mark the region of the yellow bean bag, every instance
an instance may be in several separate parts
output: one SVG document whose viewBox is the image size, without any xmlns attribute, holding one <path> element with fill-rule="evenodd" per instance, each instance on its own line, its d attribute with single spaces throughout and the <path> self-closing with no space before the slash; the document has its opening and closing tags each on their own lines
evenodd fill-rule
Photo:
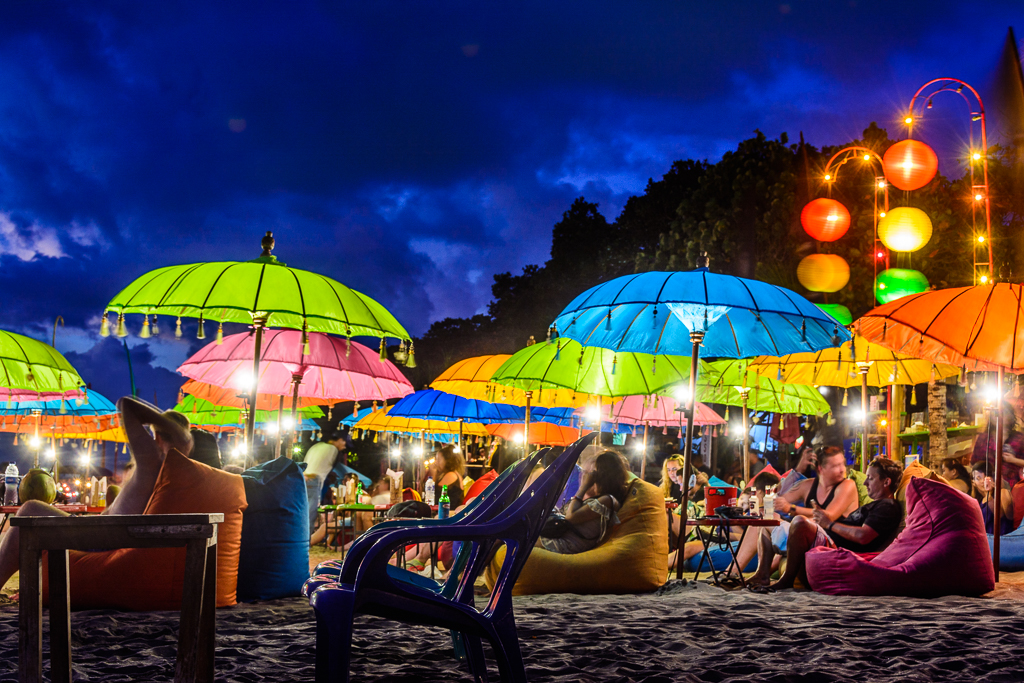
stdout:
<svg viewBox="0 0 1024 683">
<path fill-rule="evenodd" d="M 513 595 L 552 593 L 603 594 L 635 593 L 655 590 L 664 584 L 667 578 L 668 531 L 664 500 L 660 488 L 635 478 L 627 491 L 626 500 L 618 513 L 620 523 L 610 529 L 604 542 L 594 549 L 578 554 L 557 554 L 535 546 L 514 587 Z M 492 587 L 505 556 L 505 548 L 501 546 L 484 575 L 488 588 Z"/>
</svg>

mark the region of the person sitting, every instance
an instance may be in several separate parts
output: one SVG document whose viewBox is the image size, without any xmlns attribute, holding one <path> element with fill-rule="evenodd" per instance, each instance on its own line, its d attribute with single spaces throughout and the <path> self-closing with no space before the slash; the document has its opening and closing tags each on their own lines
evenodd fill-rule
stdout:
<svg viewBox="0 0 1024 683">
<path fill-rule="evenodd" d="M 318 513 L 324 486 L 327 476 L 333 469 L 339 454 L 347 450 L 347 439 L 343 432 L 339 430 L 327 436 L 320 442 L 311 446 L 305 454 L 306 467 L 304 472 L 307 494 L 310 531 L 311 536 L 315 533 Z"/>
<path fill-rule="evenodd" d="M 940 474 L 951 486 L 964 493 L 970 494 L 972 490 L 972 477 L 967 471 L 960 461 L 952 458 L 947 458 L 941 461 L 940 470 Z"/>
<path fill-rule="evenodd" d="M 995 483 L 992 477 L 988 475 L 988 466 L 985 461 L 975 463 L 972 467 L 972 476 L 973 496 L 980 505 L 987 534 L 994 534 L 995 515 L 993 515 Z M 1002 512 L 1000 519 L 1000 535 L 1007 534 L 1014 530 L 1013 523 L 1014 516 L 1013 499 L 1008 483 L 1004 480 L 1002 484 L 1002 490 L 1000 498 L 1000 505 Z"/>
<path fill-rule="evenodd" d="M 662 490 L 663 496 L 666 499 L 678 500 L 680 494 L 679 479 L 682 475 L 681 470 L 684 464 L 682 455 L 678 454 L 672 454 L 663 461 L 661 480 L 659 484 Z"/>
<path fill-rule="evenodd" d="M 194 427 L 190 429 L 193 440 L 193 449 L 191 454 L 191 458 L 196 461 L 207 465 L 215 469 L 223 469 L 223 465 L 217 438 L 209 433 Z"/>
<path fill-rule="evenodd" d="M 1021 480 L 1021 471 L 1024 466 L 1024 434 L 1018 431 L 1016 415 L 1013 405 L 1007 401 L 1002 401 L 1002 413 L 1004 438 L 1002 458 L 1002 481 L 1011 488 Z M 974 443 L 971 458 L 972 467 L 979 463 L 985 465 L 984 472 L 991 473 L 995 472 L 996 450 L 996 427 L 993 420 L 989 420 L 986 430 L 977 436 Z"/>
<path fill-rule="evenodd" d="M 630 473 L 624 460 L 618 453 L 609 450 L 601 453 L 595 458 L 584 465 L 579 489 L 564 509 L 565 520 L 572 526 L 565 534 L 557 538 L 540 538 L 536 545 L 550 551 L 563 554 L 574 554 L 583 552 L 599 545 L 610 527 L 618 523 L 617 513 L 625 499 Z"/>
<path fill-rule="evenodd" d="M 885 549 L 895 538 L 902 522 L 902 508 L 894 497 L 902 475 L 902 469 L 898 463 L 886 458 L 876 458 L 869 466 L 865 481 L 872 502 L 858 508 L 848 515 L 834 519 L 821 506 L 814 506 L 811 518 L 800 516 L 795 518 L 789 531 L 786 569 L 778 581 L 770 586 L 772 590 L 792 588 L 798 577 L 806 586 L 805 556 L 810 549 L 821 546 L 846 549 L 859 553 L 877 553 Z M 769 536 L 761 536 L 760 551 L 767 557 L 774 552 Z M 758 572 L 750 582 L 755 588 L 763 583 L 768 577 L 761 573 L 760 557 Z"/>
<path fill-rule="evenodd" d="M 825 448 L 818 458 L 819 465 L 815 478 L 802 481 L 784 494 L 775 498 L 774 504 L 775 512 L 780 515 L 790 515 L 794 522 L 801 518 L 808 520 L 813 518 L 816 509 L 824 510 L 830 522 L 853 512 L 858 506 L 858 495 L 855 482 L 846 477 L 845 455 L 842 448 L 831 446 Z M 752 580 L 755 585 L 765 585 L 769 582 L 776 554 L 786 554 L 791 523 L 784 521 L 770 532 L 764 528 L 758 536 L 758 568 Z M 740 558 L 740 566 L 751 557 Z"/>
<path fill-rule="evenodd" d="M 190 456 L 193 446 L 189 420 L 184 414 L 171 410 L 162 412 L 154 406 L 134 397 L 122 397 L 117 405 L 128 442 L 131 459 L 130 466 L 131 474 L 126 478 L 120 492 L 101 514 L 128 515 L 142 515 L 150 500 L 165 458 L 173 450 L 186 457 Z M 13 526 L 0 540 L 0 585 L 5 584 L 19 568 L 19 529 Z M 41 501 L 26 501 L 16 513 L 20 516 L 67 516 L 67 514 Z M 152 427 L 152 435 L 146 428 Z"/>
<path fill-rule="evenodd" d="M 440 499 L 442 487 L 446 487 L 446 491 L 449 499 L 449 514 L 462 506 L 464 495 L 462 481 L 465 471 L 465 464 L 460 452 L 455 450 L 454 446 L 446 445 L 438 450 L 435 454 L 431 475 L 435 483 L 435 505 Z M 431 557 L 431 545 L 424 543 L 409 549 L 406 553 L 407 567 L 420 570 Z"/>
</svg>

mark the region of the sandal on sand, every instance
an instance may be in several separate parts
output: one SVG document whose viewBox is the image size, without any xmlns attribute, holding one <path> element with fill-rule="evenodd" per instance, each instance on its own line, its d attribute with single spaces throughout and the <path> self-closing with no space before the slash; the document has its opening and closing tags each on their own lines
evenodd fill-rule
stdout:
<svg viewBox="0 0 1024 683">
<path fill-rule="evenodd" d="M 743 583 L 739 577 L 731 576 L 727 576 L 719 581 L 719 585 L 720 587 L 729 589 L 742 587 Z"/>
<path fill-rule="evenodd" d="M 772 594 L 776 592 L 776 590 L 768 585 L 764 584 L 756 584 L 748 583 L 746 589 L 751 592 L 756 594 L 765 595 Z"/>
</svg>

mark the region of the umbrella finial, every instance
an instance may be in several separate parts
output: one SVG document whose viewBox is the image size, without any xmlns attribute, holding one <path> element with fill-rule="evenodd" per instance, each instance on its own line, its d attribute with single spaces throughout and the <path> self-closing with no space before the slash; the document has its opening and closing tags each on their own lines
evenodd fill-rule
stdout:
<svg viewBox="0 0 1024 683">
<path fill-rule="evenodd" d="M 271 253 L 275 246 L 275 240 L 271 231 L 267 231 L 261 242 L 262 250 L 261 257 L 271 257 Z"/>
<path fill-rule="evenodd" d="M 707 252 L 703 251 L 701 255 L 697 258 L 696 265 L 697 268 L 709 268 L 710 260 Z"/>
</svg>

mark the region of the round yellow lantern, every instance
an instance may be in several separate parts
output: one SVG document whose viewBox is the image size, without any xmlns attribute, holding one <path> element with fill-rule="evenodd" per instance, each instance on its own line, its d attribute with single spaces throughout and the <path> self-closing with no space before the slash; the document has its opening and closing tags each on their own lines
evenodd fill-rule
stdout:
<svg viewBox="0 0 1024 683">
<path fill-rule="evenodd" d="M 849 264 L 840 256 L 832 254 L 812 254 L 802 259 L 797 268 L 797 277 L 801 284 L 809 291 L 830 293 L 840 290 L 848 283 L 850 276 Z"/>
<path fill-rule="evenodd" d="M 880 220 L 878 226 L 878 236 L 888 249 L 899 252 L 911 252 L 916 251 L 927 244 L 932 234 L 932 224 L 928 216 L 920 209 L 909 207 L 898 207 L 887 212 L 885 217 Z"/>
</svg>

